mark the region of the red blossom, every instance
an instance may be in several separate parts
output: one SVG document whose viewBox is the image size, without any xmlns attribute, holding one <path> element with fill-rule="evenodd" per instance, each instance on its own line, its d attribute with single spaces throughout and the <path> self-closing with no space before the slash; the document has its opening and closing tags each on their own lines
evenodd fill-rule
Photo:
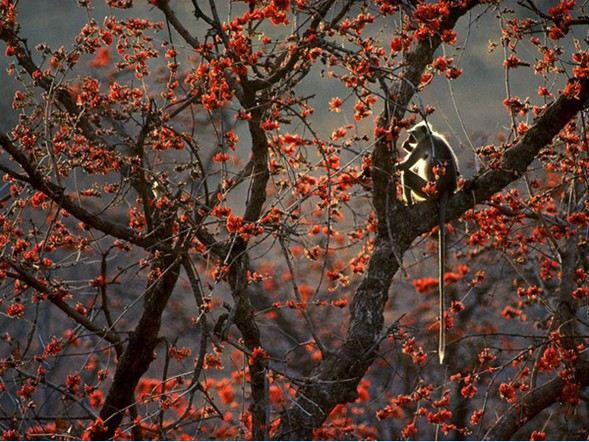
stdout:
<svg viewBox="0 0 589 442">
<path fill-rule="evenodd" d="M 522 315 L 522 310 L 515 308 L 511 306 L 506 306 L 501 313 L 504 318 L 508 319 L 512 319 Z"/>
<path fill-rule="evenodd" d="M 97 52 L 95 58 L 89 62 L 89 66 L 93 68 L 100 68 L 105 67 L 111 64 L 110 51 L 106 48 L 100 48 Z"/>
<path fill-rule="evenodd" d="M 416 279 L 412 282 L 416 290 L 420 293 L 424 293 L 428 292 L 434 288 L 438 286 L 438 278 L 428 277 L 426 278 Z"/>
<path fill-rule="evenodd" d="M 443 56 L 440 56 L 435 59 L 434 59 L 432 63 L 432 67 L 441 72 L 445 72 L 448 68 L 448 66 L 452 64 L 453 60 L 451 58 L 447 58 Z"/>
<path fill-rule="evenodd" d="M 442 41 L 443 41 L 448 44 L 452 45 L 456 44 L 457 39 L 457 35 L 455 31 L 450 29 L 444 29 L 442 32 L 441 37 Z"/>
<path fill-rule="evenodd" d="M 16 395 L 22 398 L 26 399 L 30 399 L 32 395 L 35 391 L 37 386 L 35 385 L 31 379 L 27 379 L 16 392 Z"/>
<path fill-rule="evenodd" d="M 473 412 L 470 418 L 470 423 L 473 425 L 477 425 L 481 422 L 480 421 L 484 414 L 484 410 L 481 410 L 480 409 L 473 411 Z"/>
<path fill-rule="evenodd" d="M 408 439 L 413 435 L 417 433 L 417 428 L 414 422 L 410 422 L 404 426 L 401 433 L 404 438 Z"/>
<path fill-rule="evenodd" d="M 515 114 L 525 115 L 527 111 L 526 107 L 527 103 L 522 102 L 519 97 L 511 97 L 504 100 L 504 106 L 509 109 L 510 113 Z"/>
<path fill-rule="evenodd" d="M 530 441 L 542 441 L 546 440 L 546 436 L 545 432 L 541 431 L 536 431 L 536 430 L 532 432 L 530 436 Z"/>
<path fill-rule="evenodd" d="M 455 79 L 461 76 L 463 72 L 463 70 L 459 68 L 455 67 L 452 67 L 446 71 L 446 78 L 451 79 L 449 80 Z"/>
<path fill-rule="evenodd" d="M 191 348 L 185 347 L 181 347 L 171 346 L 168 352 L 169 356 L 174 359 L 178 361 L 180 361 L 190 356 L 192 352 Z"/>
<path fill-rule="evenodd" d="M 331 301 L 331 304 L 336 307 L 343 308 L 348 306 L 348 300 L 343 298 L 339 298 L 341 299 L 338 299 Z"/>
<path fill-rule="evenodd" d="M 338 97 L 335 97 L 331 99 L 329 103 L 329 107 L 330 111 L 335 112 L 341 112 L 341 107 L 343 103 L 342 99 Z"/>
<path fill-rule="evenodd" d="M 2 433 L 2 440 L 11 441 L 16 441 L 23 440 L 22 437 L 18 431 L 13 429 L 9 429 L 11 430 L 4 430 Z"/>
<path fill-rule="evenodd" d="M 516 56 L 512 54 L 504 61 L 504 68 L 509 69 L 516 68 L 522 66 L 529 66 L 529 64 L 522 61 Z"/>
<path fill-rule="evenodd" d="M 21 318 L 24 314 L 25 308 L 24 304 L 20 303 L 13 303 L 6 309 L 6 313 L 9 317 L 14 318 Z"/>
<path fill-rule="evenodd" d="M 77 394 L 78 393 L 81 382 L 81 377 L 79 373 L 72 373 L 74 374 L 69 374 L 67 375 L 65 384 L 69 392 L 73 394 Z"/>
<path fill-rule="evenodd" d="M 251 366 L 252 365 L 258 361 L 265 361 L 270 358 L 269 357 L 268 353 L 262 348 L 261 347 L 257 347 L 253 349 L 251 354 L 248 360 L 248 364 Z"/>
<path fill-rule="evenodd" d="M 544 97 L 551 97 L 552 95 L 548 89 L 549 88 L 547 88 L 543 86 L 539 86 L 538 89 L 538 95 Z"/>
<path fill-rule="evenodd" d="M 228 232 L 230 233 L 234 233 L 236 232 L 242 227 L 243 223 L 243 219 L 242 217 L 231 214 L 229 214 L 227 218 L 226 227 Z"/>
<path fill-rule="evenodd" d="M 573 406 L 577 406 L 580 402 L 581 385 L 577 382 L 566 381 L 561 392 L 561 398 L 562 402 L 567 403 Z"/>
<path fill-rule="evenodd" d="M 230 160 L 231 156 L 228 154 L 224 152 L 219 152 L 214 155 L 212 159 L 217 162 L 225 162 L 229 160 Z"/>
<path fill-rule="evenodd" d="M 499 387 L 499 389 L 500 397 L 505 400 L 509 403 L 513 403 L 516 399 L 516 395 L 514 386 L 510 383 L 501 383 Z"/>
<path fill-rule="evenodd" d="M 89 285 L 93 287 L 103 287 L 107 285 L 107 282 L 105 277 L 103 276 L 105 275 L 100 275 L 90 281 Z"/>
<path fill-rule="evenodd" d="M 54 336 L 52 336 L 49 343 L 45 345 L 45 354 L 51 356 L 55 356 L 62 352 L 62 345 L 61 340 L 60 340 Z"/>
<path fill-rule="evenodd" d="M 574 290 L 571 294 L 572 298 L 580 300 L 589 297 L 589 287 L 579 287 Z"/>
<path fill-rule="evenodd" d="M 17 21 L 17 0 L 0 0 L 0 39 L 4 41 L 7 69 L 12 106 L 2 143 L 4 196 L 0 200 L 0 276 L 7 327 L 1 334 L 7 350 L 0 361 L 1 393 L 18 399 L 5 414 L 20 417 L 5 424 L 3 438 L 75 437 L 129 439 L 140 430 L 146 438 L 191 439 L 195 431 L 205 439 L 249 439 L 280 436 L 293 404 L 318 400 L 328 415 L 321 427 L 305 429 L 317 439 L 377 439 L 396 427 L 395 437 L 414 439 L 437 430 L 462 438 L 483 422 L 483 404 L 518 419 L 530 411 L 514 405 L 542 383 L 533 383 L 535 371 L 542 378 L 558 377 L 563 387 L 552 406 L 566 410 L 580 404 L 582 387 L 575 367 L 587 346 L 581 335 L 571 347 L 551 307 L 549 288 L 568 277 L 572 317 L 578 316 L 589 298 L 588 273 L 580 259 L 571 267 L 551 249 L 576 240 L 579 255 L 586 247 L 582 234 L 589 224 L 586 201 L 569 194 L 586 180 L 588 140 L 581 113 L 589 71 L 589 54 L 571 31 L 585 18 L 573 0 L 560 0 L 535 11 L 501 10 L 501 34 L 487 49 L 505 46 L 504 70 L 517 69 L 517 81 L 538 75 L 536 98 L 509 96 L 503 102 L 513 125 L 484 128 L 474 141 L 483 176 L 498 176 L 490 197 L 475 186 L 481 180 L 460 178 L 448 228 L 450 270 L 442 274 L 453 294 L 445 306 L 443 326 L 452 331 L 457 350 L 471 346 L 472 358 L 453 358 L 453 398 L 431 358 L 436 349 L 436 245 L 422 216 L 434 214 L 441 179 L 448 176 L 448 164 L 437 165 L 422 190 L 434 201 L 409 206 L 401 201 L 405 172 L 396 167 L 405 145 L 399 138 L 422 117 L 443 119 L 422 90 L 437 81 L 460 77 L 463 71 L 440 47 L 466 40 L 451 27 L 473 5 L 463 0 L 418 1 L 402 7 L 396 0 L 377 0 L 349 9 L 343 4 L 325 11 L 311 0 L 247 0 L 227 9 L 196 8 L 196 17 L 182 16 L 175 1 L 148 0 L 159 23 L 136 15 L 133 0 L 107 0 L 107 6 L 131 10 L 101 17 L 89 0 L 76 1 L 91 14 L 73 40 L 26 47 L 26 24 Z M 84 401 L 103 419 L 76 422 L 62 416 L 42 426 L 29 422 L 49 386 L 60 391 L 66 408 Z M 19 329 L 38 310 L 57 309 L 62 320 L 51 324 L 49 339 L 34 328 L 23 334 Z M 402 361 L 394 369 L 410 381 L 403 395 L 380 389 L 399 347 Z M 526 192 L 514 181 L 535 157 Z M 283 414 L 266 422 L 264 399 Z M 57 358 L 73 365 L 65 371 L 48 370 Z M 481 304 L 472 297 L 497 285 L 491 297 Z M 464 213 L 460 198 L 471 194 L 476 205 Z M 338 95 L 320 99 L 333 82 L 341 85 Z M 381 358 L 362 358 L 377 342 Z M 388 35 L 378 30 L 387 20 L 395 24 Z M 341 380 L 350 394 L 332 394 Z M 391 280 L 397 297 L 385 303 Z M 122 413 L 109 413 L 119 396 Z M 540 430 L 531 433 L 530 440 L 547 439 Z M 502 267 L 496 256 L 506 257 L 512 265 Z M 488 100 L 473 89 L 472 100 Z M 533 67 L 519 57 L 535 57 Z M 500 333 L 505 325 L 518 336 Z M 347 353 L 356 343 L 366 347 Z"/>
<path fill-rule="evenodd" d="M 454 301 L 451 301 L 450 311 L 454 314 L 456 314 L 464 310 L 464 304 L 460 301 L 452 300 Z"/>
<path fill-rule="evenodd" d="M 428 413 L 427 418 L 428 422 L 436 424 L 441 424 L 446 422 L 451 419 L 453 415 L 451 411 L 447 409 L 443 409 L 436 413 L 431 413 L 433 412 Z"/>
<path fill-rule="evenodd" d="M 403 48 L 403 46 L 401 38 L 397 37 L 394 37 L 392 40 L 391 38 L 390 47 L 393 52 L 398 52 L 402 50 Z"/>
<path fill-rule="evenodd" d="M 478 390 L 477 387 L 471 384 L 467 384 L 469 385 L 465 385 L 460 391 L 460 394 L 464 397 L 469 399 L 474 397 Z"/>
<path fill-rule="evenodd" d="M 484 348 L 478 355 L 478 359 L 481 364 L 487 362 L 491 362 L 495 360 L 496 360 L 496 356 L 492 354 L 491 349 L 487 348 Z"/>
</svg>

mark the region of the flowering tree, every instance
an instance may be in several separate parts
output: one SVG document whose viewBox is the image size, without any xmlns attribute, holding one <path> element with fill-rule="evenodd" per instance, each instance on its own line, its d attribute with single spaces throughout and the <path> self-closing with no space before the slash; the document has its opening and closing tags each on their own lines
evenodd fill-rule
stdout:
<svg viewBox="0 0 589 442">
<path fill-rule="evenodd" d="M 11 103 L 17 123 L 0 133 L 2 186 L 0 271 L 3 339 L 0 352 L 0 422 L 4 438 L 189 438 L 318 439 L 471 437 L 484 439 L 587 437 L 587 408 L 579 406 L 589 379 L 589 364 L 586 359 L 589 235 L 587 103 L 589 99 L 589 54 L 575 34 L 589 19 L 573 0 L 546 7 L 531 0 L 516 3 L 472 0 L 260 0 L 215 2 L 152 0 L 148 11 L 128 0 L 106 0 L 110 13 L 99 17 L 90 0 L 77 0 L 87 22 L 73 41 L 56 48 L 44 43 L 29 48 L 26 23 L 19 23 L 19 2 L 0 0 L 0 35 L 9 63 L 8 74 L 20 84 Z M 453 297 L 444 318 L 449 337 L 447 365 L 439 366 L 435 356 L 437 280 L 430 262 L 438 210 L 436 201 L 405 206 L 397 168 L 403 131 L 422 118 L 436 119 L 436 110 L 424 97 L 440 76 L 451 82 L 463 74 L 457 58 L 464 38 L 454 28 L 472 15 L 499 20 L 503 53 L 506 95 L 494 97 L 504 104 L 508 124 L 493 145 L 467 140 L 480 167 L 462 179 L 449 204 L 449 270 L 444 276 Z M 521 98 L 511 93 L 510 77 L 527 74 L 538 95 Z"/>
</svg>

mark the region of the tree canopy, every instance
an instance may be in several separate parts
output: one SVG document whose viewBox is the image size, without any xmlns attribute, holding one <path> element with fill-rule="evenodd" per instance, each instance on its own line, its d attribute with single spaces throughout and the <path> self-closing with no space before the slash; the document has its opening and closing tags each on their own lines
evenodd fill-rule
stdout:
<svg viewBox="0 0 589 442">
<path fill-rule="evenodd" d="M 63 437 L 91 439 L 510 439 L 587 439 L 589 362 L 584 354 L 588 333 L 589 257 L 588 142 L 589 60 L 586 7 L 573 1 L 383 0 L 302 0 L 190 1 L 78 0 L 74 13 L 83 24 L 73 38 L 30 44 L 30 23 L 19 18 L 26 2 L 0 0 L 0 37 L 5 47 L 5 120 L 0 126 L 0 325 L 0 429 L 4 439 Z M 462 175 L 448 208 L 448 268 L 444 276 L 451 298 L 443 318 L 449 340 L 446 364 L 437 364 L 436 243 L 439 206 L 435 199 L 409 206 L 403 202 L 399 164 L 406 130 L 425 119 L 445 134 L 460 157 Z M 503 89 L 484 95 L 486 73 L 467 60 L 483 53 L 496 57 Z M 465 122 L 468 112 L 487 114 L 492 105 L 503 108 L 486 127 L 473 132 Z M 450 91 L 442 111 L 430 93 Z M 451 108 L 459 124 L 443 124 Z M 471 99 L 462 106 L 456 101 L 456 90 Z"/>
</svg>

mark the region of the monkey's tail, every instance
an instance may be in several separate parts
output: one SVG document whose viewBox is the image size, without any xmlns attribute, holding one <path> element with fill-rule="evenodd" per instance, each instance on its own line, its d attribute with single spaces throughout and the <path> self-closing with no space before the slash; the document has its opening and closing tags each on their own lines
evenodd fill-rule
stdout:
<svg viewBox="0 0 589 442">
<path fill-rule="evenodd" d="M 445 303 L 444 273 L 446 252 L 446 241 L 445 222 L 447 205 L 449 197 L 449 193 L 445 192 L 440 196 L 439 203 L 439 230 L 438 234 L 439 238 L 438 251 L 438 267 L 439 289 L 439 333 L 438 352 L 440 365 L 444 363 L 446 343 L 445 321 L 444 317 Z"/>
</svg>

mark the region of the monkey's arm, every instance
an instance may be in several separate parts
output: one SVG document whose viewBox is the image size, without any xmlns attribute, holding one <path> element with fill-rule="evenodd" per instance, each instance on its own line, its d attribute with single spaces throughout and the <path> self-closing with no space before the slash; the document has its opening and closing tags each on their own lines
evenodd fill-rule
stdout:
<svg viewBox="0 0 589 442">
<path fill-rule="evenodd" d="M 413 204 L 413 200 L 412 191 L 409 186 L 405 185 L 405 183 L 403 183 L 403 193 L 405 201 L 410 208 Z"/>
<path fill-rule="evenodd" d="M 398 165 L 399 169 L 403 171 L 407 171 L 419 160 L 423 158 L 424 158 L 424 156 L 421 148 L 418 145 L 418 147 L 414 149 L 406 159 Z"/>
<path fill-rule="evenodd" d="M 405 187 L 405 191 L 409 190 L 409 195 L 413 191 L 418 197 L 425 199 L 430 199 L 432 196 L 426 193 L 422 190 L 427 184 L 427 181 L 421 177 L 421 176 L 410 170 L 404 170 L 403 175 L 403 184 Z M 404 194 L 407 195 L 407 192 Z"/>
<path fill-rule="evenodd" d="M 405 151 L 409 152 L 413 151 L 417 142 L 415 138 L 414 134 L 411 133 L 405 141 L 403 142 L 402 147 Z"/>
</svg>

